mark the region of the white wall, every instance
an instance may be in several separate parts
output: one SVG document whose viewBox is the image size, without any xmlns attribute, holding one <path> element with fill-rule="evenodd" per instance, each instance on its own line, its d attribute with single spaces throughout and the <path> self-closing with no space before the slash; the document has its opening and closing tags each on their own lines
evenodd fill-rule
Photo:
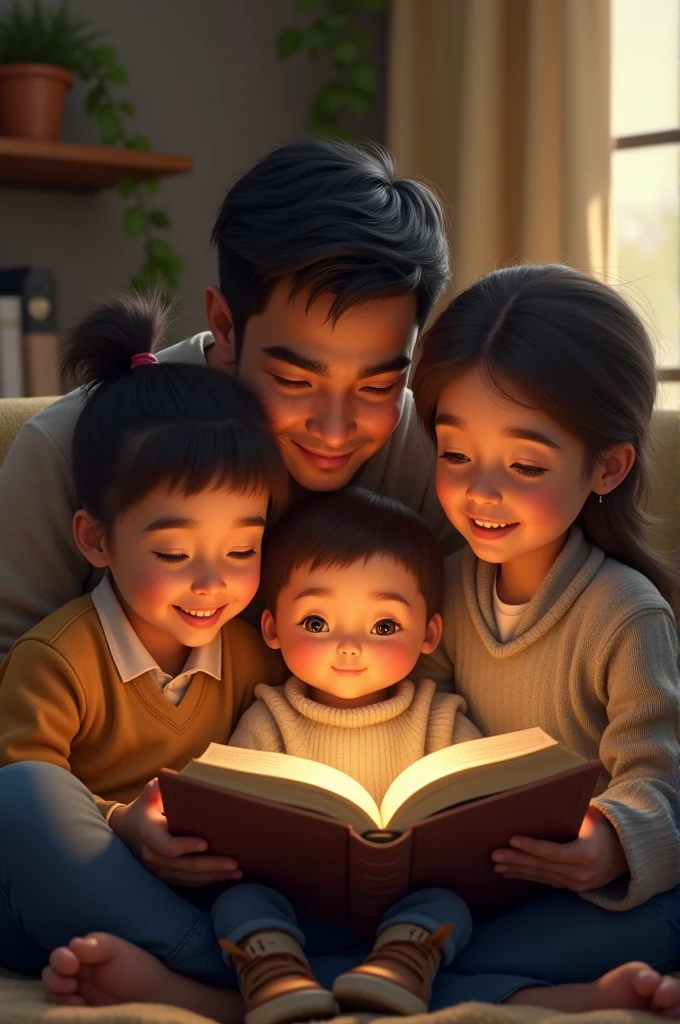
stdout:
<svg viewBox="0 0 680 1024">
<path fill-rule="evenodd" d="M 300 54 L 281 64 L 275 56 L 275 39 L 278 29 L 301 18 L 291 0 L 71 0 L 72 9 L 91 18 L 103 29 L 129 74 L 129 84 L 120 91 L 139 108 L 134 128 L 147 135 L 156 150 L 189 153 L 195 160 L 192 175 L 163 180 L 157 199 L 174 221 L 169 238 L 186 263 L 180 317 L 173 331 L 178 338 L 204 328 L 202 288 L 216 281 L 215 260 L 208 240 L 214 216 L 230 182 L 269 149 L 304 134 L 308 102 L 318 86 L 330 76 L 328 66 Z M 83 194 L 0 187 L 0 266 L 31 264 L 49 267 L 57 274 L 60 293 L 60 326 L 68 327 L 99 298 L 122 286 L 141 261 L 141 244 L 124 239 L 118 223 L 124 206 L 115 191 Z M 62 134 L 64 141 L 98 143 L 95 124 L 83 113 L 84 87 L 76 85 L 69 96 Z M 384 136 L 382 103 L 379 110 L 355 123 L 364 135 L 380 141 Z M 371 18 L 379 76 L 383 77 L 385 42 L 384 15 Z M 0 0 L 0 12 L 8 8 L 10 0 Z"/>
</svg>

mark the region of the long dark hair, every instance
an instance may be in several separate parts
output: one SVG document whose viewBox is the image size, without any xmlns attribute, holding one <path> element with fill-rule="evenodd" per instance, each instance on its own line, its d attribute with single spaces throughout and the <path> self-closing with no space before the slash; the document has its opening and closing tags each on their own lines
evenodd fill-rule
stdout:
<svg viewBox="0 0 680 1024">
<path fill-rule="evenodd" d="M 577 520 L 591 541 L 613 557 L 645 574 L 668 600 L 673 595 L 673 575 L 647 538 L 652 519 L 643 512 L 648 492 L 648 457 L 649 429 L 658 385 L 652 345 L 643 322 L 617 292 L 586 274 L 561 265 L 525 265 L 493 271 L 455 298 L 424 338 L 413 381 L 415 401 L 421 420 L 432 437 L 438 397 L 450 380 L 477 366 L 491 387 L 516 403 L 521 395 L 560 424 L 585 445 L 587 474 L 591 473 L 606 448 L 627 442 L 633 445 L 637 457 L 626 479 L 599 504 L 597 495 L 590 493 Z"/>
<path fill-rule="evenodd" d="M 166 311 L 158 297 L 119 297 L 99 306 L 72 329 L 65 341 L 61 361 L 62 371 L 84 387 L 84 402 L 76 424 L 72 446 L 73 470 L 78 501 L 108 532 L 115 518 L 159 485 L 191 494 L 225 485 L 240 493 L 268 492 L 273 512 L 286 505 L 289 477 L 256 397 L 237 379 L 199 364 L 162 362 L 131 368 L 132 356 L 153 352 L 163 340 L 166 329 Z"/>
</svg>

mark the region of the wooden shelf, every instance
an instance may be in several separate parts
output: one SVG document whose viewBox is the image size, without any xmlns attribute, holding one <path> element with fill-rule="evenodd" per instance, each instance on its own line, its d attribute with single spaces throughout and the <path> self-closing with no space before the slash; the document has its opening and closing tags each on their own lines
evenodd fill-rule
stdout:
<svg viewBox="0 0 680 1024">
<path fill-rule="evenodd" d="M 60 142 L 48 143 L 0 136 L 0 185 L 83 191 L 95 191 L 114 187 L 123 176 L 145 179 L 186 173 L 193 168 L 193 160 L 185 155 L 167 154 L 150 151 L 137 151 L 114 147 L 91 146 Z"/>
</svg>

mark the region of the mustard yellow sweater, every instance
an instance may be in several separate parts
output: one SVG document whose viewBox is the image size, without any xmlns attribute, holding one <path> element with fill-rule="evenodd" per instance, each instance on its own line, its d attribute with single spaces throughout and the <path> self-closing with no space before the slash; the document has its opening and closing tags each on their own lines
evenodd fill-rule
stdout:
<svg viewBox="0 0 680 1024">
<path fill-rule="evenodd" d="M 255 685 L 265 680 L 275 684 L 286 678 L 282 661 L 250 626 L 236 618 L 222 627 L 222 681 L 198 671 L 179 705 L 170 704 L 148 673 L 123 683 L 112 658 L 92 599 L 88 594 L 63 606 L 15 642 L 0 669 L 0 767 L 21 760 L 48 761 L 69 770 L 88 787 L 105 817 L 116 804 L 132 801 L 163 766 L 178 770 L 214 741 L 225 743 L 241 713 L 252 702 Z"/>
<path fill-rule="evenodd" d="M 408 679 L 391 688 L 388 699 L 364 707 L 341 709 L 323 705 L 308 696 L 308 686 L 292 676 L 283 687 L 258 686 L 255 691 L 257 699 L 244 715 L 231 738 L 230 744 L 251 749 L 281 752 L 326 764 L 354 777 L 379 804 L 390 785 L 402 771 L 425 755 L 457 742 L 480 737 L 479 730 L 465 717 L 466 703 L 460 695 L 435 693 L 435 683 L 425 679 L 416 686 Z"/>
</svg>

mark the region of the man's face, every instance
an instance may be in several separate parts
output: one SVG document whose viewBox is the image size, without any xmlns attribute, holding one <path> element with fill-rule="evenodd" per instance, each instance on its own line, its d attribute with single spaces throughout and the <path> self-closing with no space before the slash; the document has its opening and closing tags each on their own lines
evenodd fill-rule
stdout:
<svg viewBox="0 0 680 1024">
<path fill-rule="evenodd" d="M 289 303 L 289 280 L 278 282 L 263 313 L 251 317 L 246 324 L 237 375 L 255 391 L 264 405 L 290 474 L 301 486 L 314 491 L 332 491 L 345 486 L 362 464 L 385 444 L 400 419 L 408 371 L 417 334 L 416 301 L 414 294 L 374 300 L 348 311 L 334 326 L 326 319 L 334 297 L 324 295 L 307 310 L 305 292 Z"/>
</svg>

